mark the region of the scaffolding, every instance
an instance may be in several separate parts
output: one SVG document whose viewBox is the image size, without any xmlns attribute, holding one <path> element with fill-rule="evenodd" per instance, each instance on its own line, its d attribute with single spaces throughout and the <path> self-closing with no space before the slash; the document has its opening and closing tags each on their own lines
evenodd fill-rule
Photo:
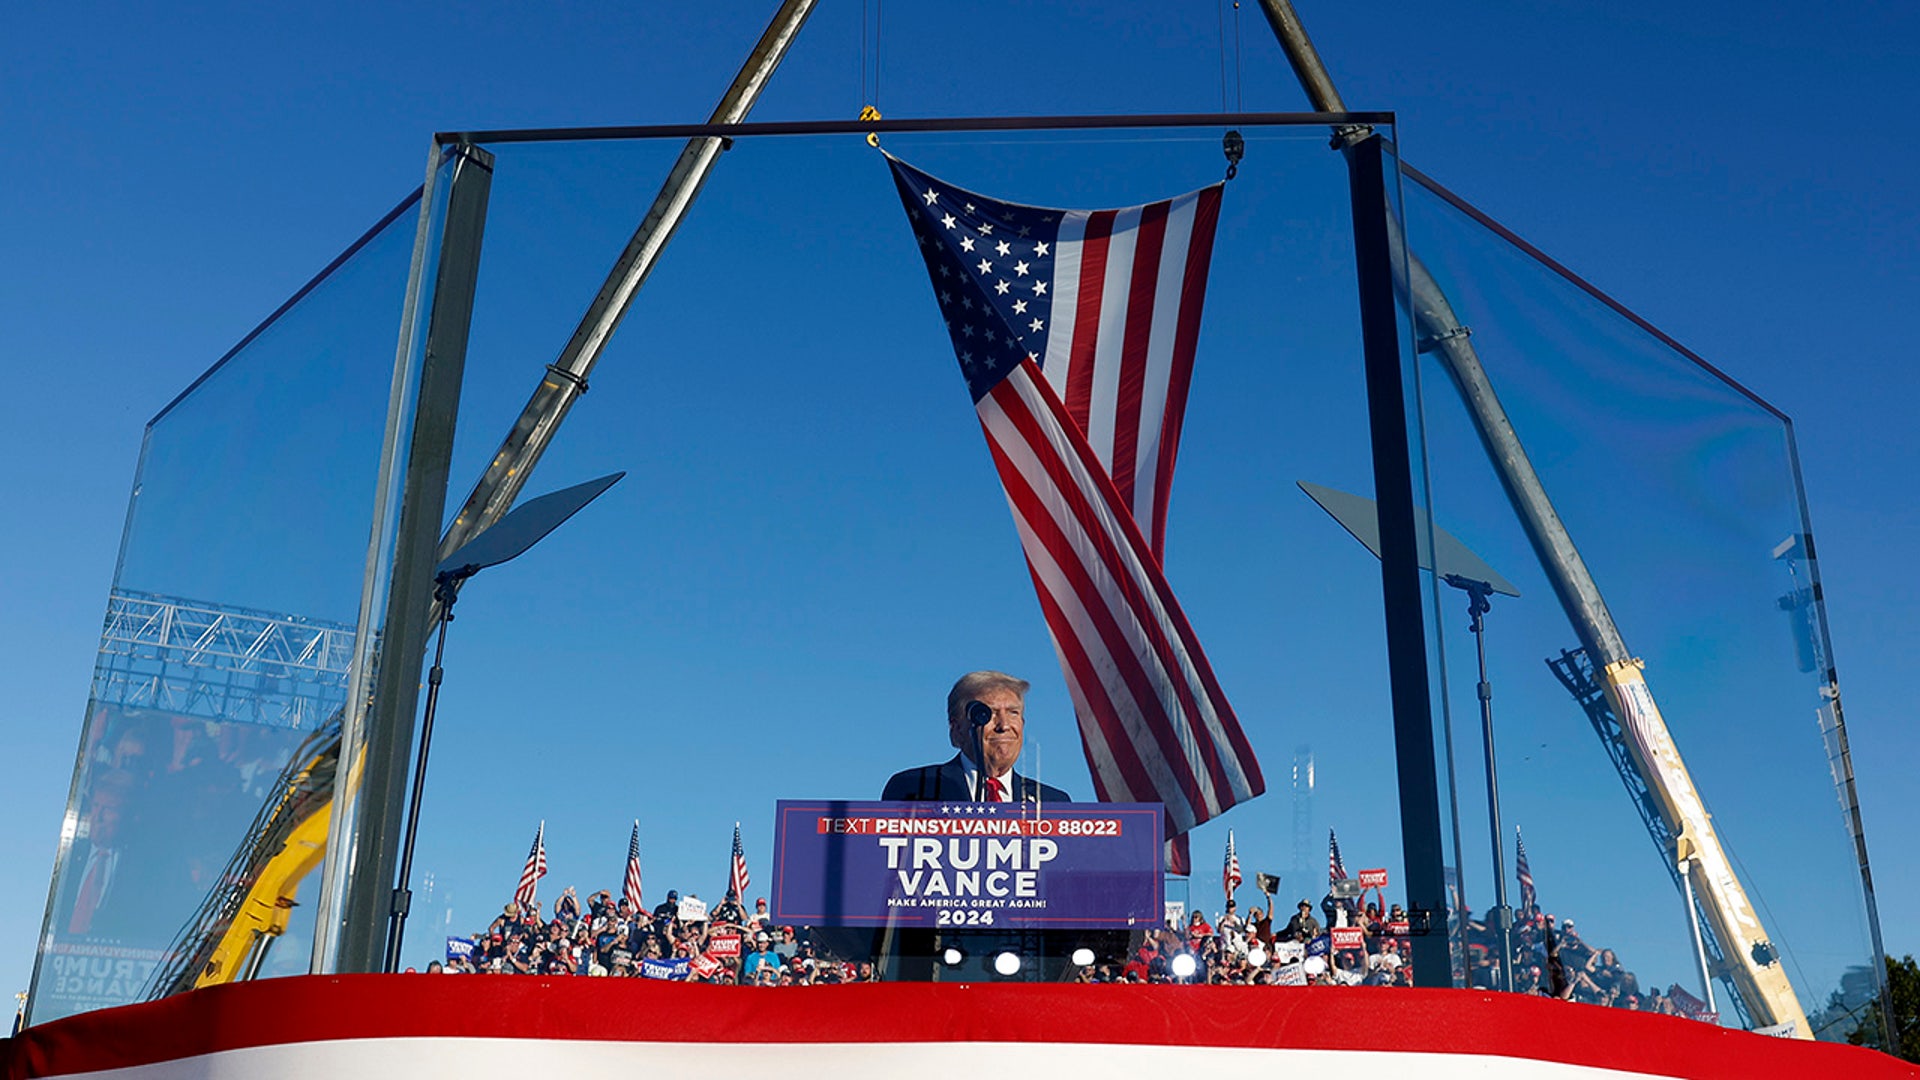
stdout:
<svg viewBox="0 0 1920 1080">
<path fill-rule="evenodd" d="M 298 731 L 314 731 L 344 703 L 355 632 L 353 625 L 148 593 L 117 590 L 110 595 L 92 691 L 95 703 L 156 710 L 217 721 L 247 723 Z"/>
</svg>

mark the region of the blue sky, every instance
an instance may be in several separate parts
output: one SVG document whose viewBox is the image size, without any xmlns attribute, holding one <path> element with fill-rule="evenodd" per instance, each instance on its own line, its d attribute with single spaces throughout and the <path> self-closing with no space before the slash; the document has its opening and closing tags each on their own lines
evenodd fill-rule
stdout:
<svg viewBox="0 0 1920 1080">
<path fill-rule="evenodd" d="M 10 753 L 0 760 L 0 853 L 17 871 L 0 885 L 0 983 L 24 987 L 142 425 L 170 398 L 415 184 L 432 130 L 703 120 L 773 5 L 725 2 L 680 10 L 571 6 L 536 16 L 514 6 L 279 12 L 234 6 L 165 13 L 75 5 L 22 11 L 0 53 L 0 99 L 7 103 L 0 310 L 18 468 L 0 533 L 0 661 Z M 1615 5 L 1483 3 L 1466 10 L 1301 10 L 1350 106 L 1395 110 L 1407 158 L 1787 411 L 1797 426 L 1889 951 L 1911 953 L 1920 894 L 1909 837 L 1912 709 L 1904 678 L 1920 639 L 1911 565 L 1920 554 L 1914 372 L 1903 317 L 1916 290 L 1913 128 L 1917 17 L 1888 5 L 1840 4 L 1812 22 L 1784 3 L 1622 11 Z M 739 463 L 693 458 L 687 483 L 631 481 L 554 544 L 584 560 L 613 560 L 646 506 L 687 509 L 671 543 L 632 542 L 643 566 L 703 553 L 749 568 L 742 583 L 617 578 L 605 589 L 545 586 L 536 563 L 502 572 L 492 625 L 478 591 L 451 654 L 447 708 L 513 733 L 514 709 L 557 711 L 528 730 L 639 726 L 651 708 L 683 718 L 705 698 L 747 709 L 781 696 L 781 680 L 869 652 L 895 666 L 823 700 L 845 723 L 728 718 L 705 744 L 651 759 L 645 742 L 616 748 L 633 767 L 545 787 L 554 805 L 501 805 L 451 789 L 422 851 L 441 882 L 459 881 L 455 929 L 482 921 L 491 879 L 508 889 L 535 818 L 554 817 L 554 883 L 612 887 L 629 819 L 667 817 L 630 790 L 698 764 L 753 791 L 737 808 L 704 794 L 702 829 L 761 814 L 821 760 L 792 746 L 864 738 L 860 724 L 934 700 L 969 658 L 963 632 L 914 651 L 887 640 L 921 627 L 882 607 L 841 612 L 834 648 L 800 648 L 818 624 L 767 613 L 887 581 L 925 584 L 912 557 L 876 568 L 873 551 L 912 552 L 921 519 L 951 510 L 990 522 L 991 553 L 961 571 L 1015 604 L 1026 586 L 950 367 L 934 353 L 948 412 L 791 434 L 801 448 L 715 504 L 710 481 Z M 1220 13 L 1211 5 L 982 4 L 885 13 L 879 105 L 888 116 L 1212 111 L 1221 107 Z M 679 305 L 707 297 L 750 228 L 794 232 L 754 191 L 815 160 L 777 147 L 726 162 L 608 358 L 600 400 L 590 396 L 534 488 L 685 453 L 672 433 L 730 422 L 720 409 L 623 426 L 615 415 L 719 384 L 748 415 L 769 415 L 818 379 L 771 385 L 725 363 L 788 319 L 775 278 L 756 283 L 754 315 L 669 331 Z M 476 387 L 462 420 L 463 462 L 485 451 L 563 336 L 609 256 L 536 275 L 508 253 L 551 254 L 574 235 L 619 244 L 672 153 L 660 148 L 503 152 L 486 270 L 523 305 L 476 354 Z M 860 7 L 826 0 L 756 110 L 755 119 L 845 119 L 860 106 Z M 1083 775 L 1031 599 L 1002 651 L 1039 681 L 1045 769 Z M 916 160 L 936 173 L 1040 202 L 1054 189 L 1020 173 L 1022 150 L 929 142 Z M 1246 110 L 1306 107 L 1254 8 L 1239 13 Z M 647 844 L 650 890 L 721 877 L 727 833 L 671 840 L 664 823 Z M 1218 158 L 1199 146 L 1195 163 L 1149 168 L 1097 147 L 1155 189 L 1077 181 L 1053 197 L 1137 201 L 1213 180 Z M 1238 834 L 1242 859 L 1285 868 L 1287 733 L 1267 744 L 1268 816 Z M 578 691 L 555 692 L 547 652 L 515 657 L 510 631 L 595 626 Z M 692 342 L 709 361 L 622 383 L 614 364 L 647 365 L 641 341 Z M 935 726 L 875 735 L 871 768 L 932 758 L 939 736 Z M 1196 514 L 1234 512 L 1196 448 L 1177 488 Z M 934 342 L 923 286 L 907 281 L 888 344 Z M 872 452 L 923 437 L 962 448 L 939 477 L 898 475 L 920 459 Z M 1224 526 L 1187 538 L 1195 565 L 1252 565 Z M 1332 445 L 1306 478 L 1359 490 L 1351 442 Z M 810 548 L 789 558 L 795 529 L 758 491 L 806 497 Z M 1308 150 L 1286 144 L 1270 160 L 1295 162 L 1308 200 L 1328 181 Z M 889 199 L 882 171 L 841 150 L 828 164 Z M 907 489 L 924 499 L 899 518 L 874 512 L 866 493 Z M 1244 716 L 1285 695 L 1286 667 L 1244 694 Z M 488 768 L 462 756 L 518 734 L 447 743 L 448 769 Z M 847 241 L 888 259 L 885 223 Z M 651 627 L 647 663 L 633 656 L 626 619 Z M 1207 597 L 1198 571 L 1189 604 L 1205 638 Z M 540 193 L 564 195 L 564 212 L 529 214 Z M 592 760 L 591 737 L 565 743 L 569 761 Z M 463 661 L 497 681 L 461 687 Z M 1218 842 L 1195 846 L 1204 879 Z M 1557 859 L 1533 840 L 1536 874 Z M 1324 728 L 1299 735 L 1332 754 Z M 794 185 L 825 192 L 833 173 Z"/>
</svg>

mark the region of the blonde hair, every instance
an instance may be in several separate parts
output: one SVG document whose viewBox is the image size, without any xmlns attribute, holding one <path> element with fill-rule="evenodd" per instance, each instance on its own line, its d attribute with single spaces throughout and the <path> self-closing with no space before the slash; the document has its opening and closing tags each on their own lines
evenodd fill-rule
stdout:
<svg viewBox="0 0 1920 1080">
<path fill-rule="evenodd" d="M 966 673 L 956 681 L 947 697 L 947 715 L 950 722 L 964 717 L 966 704 L 986 691 L 998 689 L 1010 690 L 1024 698 L 1031 684 L 1027 681 L 999 671 L 983 670 Z"/>
</svg>

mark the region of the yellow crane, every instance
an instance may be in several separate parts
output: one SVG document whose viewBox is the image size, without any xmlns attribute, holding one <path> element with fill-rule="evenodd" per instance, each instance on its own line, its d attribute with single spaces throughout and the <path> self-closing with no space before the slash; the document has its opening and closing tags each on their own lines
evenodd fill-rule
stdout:
<svg viewBox="0 0 1920 1080">
<path fill-rule="evenodd" d="M 158 969 L 147 987 L 149 1000 L 201 986 L 250 979 L 257 973 L 274 943 L 287 930 L 302 882 L 323 861 L 339 751 L 339 718 L 338 713 L 299 745 L 276 785 L 278 796 L 263 807 L 249 831 L 249 838 L 226 867 L 219 882 L 168 951 L 170 960 Z"/>
<path fill-rule="evenodd" d="M 1734 870 L 1643 675 L 1643 663 L 1629 652 L 1593 578 L 1539 478 L 1472 345 L 1470 330 L 1459 321 L 1442 289 L 1411 250 L 1406 251 L 1404 278 L 1397 282 L 1411 308 L 1419 349 L 1437 357 L 1456 387 L 1534 551 L 1600 679 L 1607 704 L 1617 719 L 1627 761 L 1650 798 L 1655 836 L 1666 846 L 1685 890 L 1690 911 L 1696 903 L 1722 949 L 1719 974 L 1731 981 L 1756 1025 L 1799 1038 L 1812 1038 L 1804 1011 L 1745 890 Z M 1289 0 L 1261 0 L 1263 11 L 1316 111 L 1344 114 L 1346 108 Z M 1343 148 L 1372 134 L 1361 127 L 1336 130 L 1335 145 Z M 1393 247 L 1406 250 L 1390 214 Z M 1713 992 L 1696 931 L 1708 996 Z"/>
</svg>

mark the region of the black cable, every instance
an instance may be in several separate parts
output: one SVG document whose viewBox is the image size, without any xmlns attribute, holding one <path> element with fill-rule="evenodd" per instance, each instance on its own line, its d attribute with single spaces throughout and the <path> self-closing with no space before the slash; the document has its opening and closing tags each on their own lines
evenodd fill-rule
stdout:
<svg viewBox="0 0 1920 1080">
<path fill-rule="evenodd" d="M 1243 54 L 1240 27 L 1240 0 L 1234 0 L 1233 5 L 1235 16 L 1235 61 L 1234 65 L 1235 83 L 1235 96 L 1234 111 L 1241 111 L 1243 107 Z"/>
<path fill-rule="evenodd" d="M 1223 112 L 1228 111 L 1227 82 L 1227 68 L 1224 26 L 1224 14 L 1221 5 L 1224 0 L 1215 0 L 1216 6 L 1219 64 L 1220 72 L 1221 108 Z"/>
</svg>

